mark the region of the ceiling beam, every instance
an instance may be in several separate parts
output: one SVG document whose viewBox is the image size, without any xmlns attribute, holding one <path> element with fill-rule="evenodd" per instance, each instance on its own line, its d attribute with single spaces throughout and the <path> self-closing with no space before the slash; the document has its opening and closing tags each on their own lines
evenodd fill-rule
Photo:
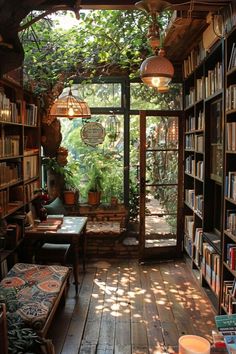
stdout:
<svg viewBox="0 0 236 354">
<path fill-rule="evenodd" d="M 108 0 L 81 0 L 80 5 L 82 9 L 98 9 L 102 10 L 107 9 L 115 10 L 118 9 L 122 10 L 137 9 L 135 3 L 139 0 L 112 0 L 114 1 Z M 201 11 L 214 11 L 232 2 L 232 0 L 194 0 L 194 10 Z M 75 0 L 46 0 L 41 2 L 41 4 L 34 9 L 47 9 L 53 6 L 58 5 L 64 5 L 68 8 L 73 8 L 74 4 L 75 4 Z M 171 8 L 178 10 L 188 10 L 190 6 L 190 0 L 167 0 Z M 32 8 L 34 2 L 32 0 Z"/>
</svg>

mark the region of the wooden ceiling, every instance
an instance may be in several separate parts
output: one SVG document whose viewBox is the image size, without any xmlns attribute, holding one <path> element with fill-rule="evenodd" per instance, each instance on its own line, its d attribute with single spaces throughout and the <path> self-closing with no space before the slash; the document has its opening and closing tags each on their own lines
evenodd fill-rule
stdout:
<svg viewBox="0 0 236 354">
<path fill-rule="evenodd" d="M 78 12 L 80 8 L 85 9 L 138 9 L 135 5 L 137 0 L 40 0 L 21 0 L 19 5 L 19 0 L 0 0 L 0 75 L 21 65 L 24 55 L 22 47 L 18 37 L 18 32 L 21 21 L 33 10 L 38 10 L 52 12 L 63 9 Z M 206 20 L 207 13 L 218 11 L 236 1 L 234 0 L 168 0 L 168 5 L 172 10 L 176 10 L 175 17 L 167 33 L 164 43 L 166 49 L 167 55 L 176 65 L 180 63 L 186 55 L 207 25 Z M 155 2 L 159 2 L 162 0 L 150 0 Z"/>
</svg>

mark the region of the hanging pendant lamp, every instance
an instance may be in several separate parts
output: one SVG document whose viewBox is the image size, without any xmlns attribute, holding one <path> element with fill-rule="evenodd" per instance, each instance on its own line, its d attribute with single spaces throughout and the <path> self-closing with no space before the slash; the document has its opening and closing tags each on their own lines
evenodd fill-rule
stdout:
<svg viewBox="0 0 236 354">
<path fill-rule="evenodd" d="M 146 58 L 141 65 L 140 70 L 140 75 L 143 82 L 149 86 L 154 87 L 163 92 L 167 87 L 173 77 L 174 73 L 174 68 L 172 64 L 165 56 L 165 52 L 163 48 L 160 48 L 157 55 Z"/>
<path fill-rule="evenodd" d="M 155 55 L 152 56 L 145 59 L 141 65 L 140 70 L 140 76 L 143 82 L 148 86 L 157 88 L 158 92 L 163 93 L 169 91 L 169 84 L 173 77 L 174 73 L 174 68 L 172 64 L 165 56 L 165 51 L 160 44 L 160 39 L 159 28 L 157 24 L 156 18 L 158 13 L 166 8 L 168 3 L 164 1 L 158 0 L 155 1 L 151 0 L 142 0 L 135 4 L 139 8 L 146 11 L 151 15 L 152 19 L 152 23 L 149 27 L 149 30 L 147 36 L 150 45 Z"/>
<path fill-rule="evenodd" d="M 85 101 L 73 95 L 71 89 L 70 89 L 68 94 L 61 94 L 58 99 L 55 100 L 51 108 L 49 115 L 58 117 L 71 119 L 80 117 L 81 118 L 90 118 L 91 114 L 90 109 Z"/>
</svg>

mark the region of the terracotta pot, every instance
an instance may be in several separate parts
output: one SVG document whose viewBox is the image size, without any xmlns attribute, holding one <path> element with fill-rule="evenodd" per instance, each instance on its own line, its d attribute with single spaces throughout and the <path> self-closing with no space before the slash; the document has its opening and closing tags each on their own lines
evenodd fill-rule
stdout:
<svg viewBox="0 0 236 354">
<path fill-rule="evenodd" d="M 93 205 L 99 205 L 100 203 L 101 196 L 101 192 L 97 192 L 89 191 L 88 194 L 88 204 Z"/>
<path fill-rule="evenodd" d="M 63 196 L 64 194 L 64 203 L 67 205 L 75 205 L 77 202 L 78 196 L 78 192 L 70 191 L 64 191 Z"/>
</svg>

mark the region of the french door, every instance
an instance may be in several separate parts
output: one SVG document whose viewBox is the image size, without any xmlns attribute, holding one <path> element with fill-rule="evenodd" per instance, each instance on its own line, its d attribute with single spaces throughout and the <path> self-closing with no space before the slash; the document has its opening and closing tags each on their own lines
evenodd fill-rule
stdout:
<svg viewBox="0 0 236 354">
<path fill-rule="evenodd" d="M 139 218 L 140 222 L 139 257 L 141 262 L 150 259 L 158 260 L 175 258 L 181 256 L 182 246 L 182 235 L 181 231 L 182 227 L 181 204 L 183 183 L 182 182 L 182 144 L 179 143 L 182 139 L 182 122 L 180 113 L 173 111 L 152 112 L 149 116 L 146 111 L 140 111 L 140 171 L 139 175 L 140 205 L 140 213 Z"/>
</svg>

